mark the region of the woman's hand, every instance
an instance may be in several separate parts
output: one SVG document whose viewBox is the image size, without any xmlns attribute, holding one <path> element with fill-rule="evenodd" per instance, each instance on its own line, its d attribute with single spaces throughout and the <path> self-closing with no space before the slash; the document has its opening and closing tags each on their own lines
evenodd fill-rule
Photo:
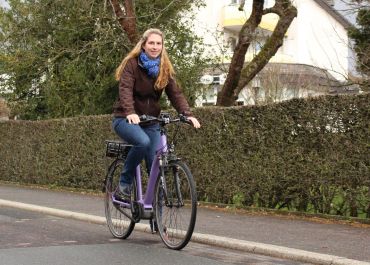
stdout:
<svg viewBox="0 0 370 265">
<path fill-rule="evenodd" d="M 188 120 L 190 120 L 195 128 L 200 128 L 201 126 L 198 120 L 194 117 L 187 117 Z"/>
<path fill-rule="evenodd" d="M 140 120 L 139 116 L 136 114 L 130 114 L 129 116 L 128 114 L 126 118 L 129 124 L 139 124 Z"/>
</svg>

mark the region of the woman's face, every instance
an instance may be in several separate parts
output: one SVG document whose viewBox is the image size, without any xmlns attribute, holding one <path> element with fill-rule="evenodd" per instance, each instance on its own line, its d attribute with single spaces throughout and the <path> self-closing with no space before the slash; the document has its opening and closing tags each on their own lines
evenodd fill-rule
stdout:
<svg viewBox="0 0 370 265">
<path fill-rule="evenodd" d="M 157 58 L 161 53 L 163 45 L 162 41 L 162 37 L 159 35 L 154 33 L 150 35 L 146 41 L 143 46 L 143 48 L 147 55 L 151 58 Z"/>
</svg>

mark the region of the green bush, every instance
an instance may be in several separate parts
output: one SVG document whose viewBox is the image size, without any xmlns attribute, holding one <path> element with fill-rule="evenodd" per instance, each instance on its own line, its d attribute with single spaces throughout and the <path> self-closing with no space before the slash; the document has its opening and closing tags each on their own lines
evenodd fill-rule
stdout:
<svg viewBox="0 0 370 265">
<path fill-rule="evenodd" d="M 369 149 L 370 141 L 369 104 L 370 94 L 355 96 L 339 96 L 308 99 L 296 99 L 278 104 L 262 106 L 224 108 L 212 107 L 194 109 L 194 114 L 202 122 L 202 128 L 197 131 L 189 127 L 182 127 L 178 134 L 176 148 L 178 153 L 189 165 L 197 182 L 197 188 L 200 200 L 221 203 L 234 203 L 251 206 L 304 211 L 349 216 L 370 217 L 370 198 Z M 105 149 L 104 140 L 117 138 L 111 130 L 111 115 L 42 121 L 11 121 L 0 123 L 0 179 L 25 183 L 45 184 L 92 189 L 100 189 L 109 159 L 104 157 Z"/>
</svg>

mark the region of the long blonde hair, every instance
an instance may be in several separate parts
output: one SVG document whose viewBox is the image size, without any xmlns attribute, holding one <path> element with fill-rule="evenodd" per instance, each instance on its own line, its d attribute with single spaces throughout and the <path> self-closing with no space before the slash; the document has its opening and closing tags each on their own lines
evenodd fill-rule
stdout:
<svg viewBox="0 0 370 265">
<path fill-rule="evenodd" d="M 127 63 L 131 58 L 138 57 L 142 49 L 150 35 L 155 34 L 161 36 L 162 40 L 162 51 L 160 57 L 160 65 L 159 74 L 157 79 L 155 83 L 155 89 L 160 90 L 164 89 L 167 85 L 169 81 L 169 79 L 173 77 L 175 73 L 174 69 L 171 63 L 167 52 L 165 48 L 164 41 L 164 34 L 158 29 L 154 28 L 150 28 L 144 32 L 140 40 L 135 46 L 122 61 L 118 68 L 116 69 L 115 76 L 116 80 L 119 81 L 121 77 L 123 71 Z"/>
</svg>

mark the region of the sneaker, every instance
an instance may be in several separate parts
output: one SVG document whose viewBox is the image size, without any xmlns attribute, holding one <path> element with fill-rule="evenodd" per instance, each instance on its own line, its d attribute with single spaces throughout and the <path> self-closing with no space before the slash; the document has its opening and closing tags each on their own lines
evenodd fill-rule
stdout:
<svg viewBox="0 0 370 265">
<path fill-rule="evenodd" d="M 131 185 L 129 184 L 120 184 L 118 189 L 115 193 L 115 197 L 120 200 L 123 201 L 130 201 L 131 197 Z"/>
</svg>

